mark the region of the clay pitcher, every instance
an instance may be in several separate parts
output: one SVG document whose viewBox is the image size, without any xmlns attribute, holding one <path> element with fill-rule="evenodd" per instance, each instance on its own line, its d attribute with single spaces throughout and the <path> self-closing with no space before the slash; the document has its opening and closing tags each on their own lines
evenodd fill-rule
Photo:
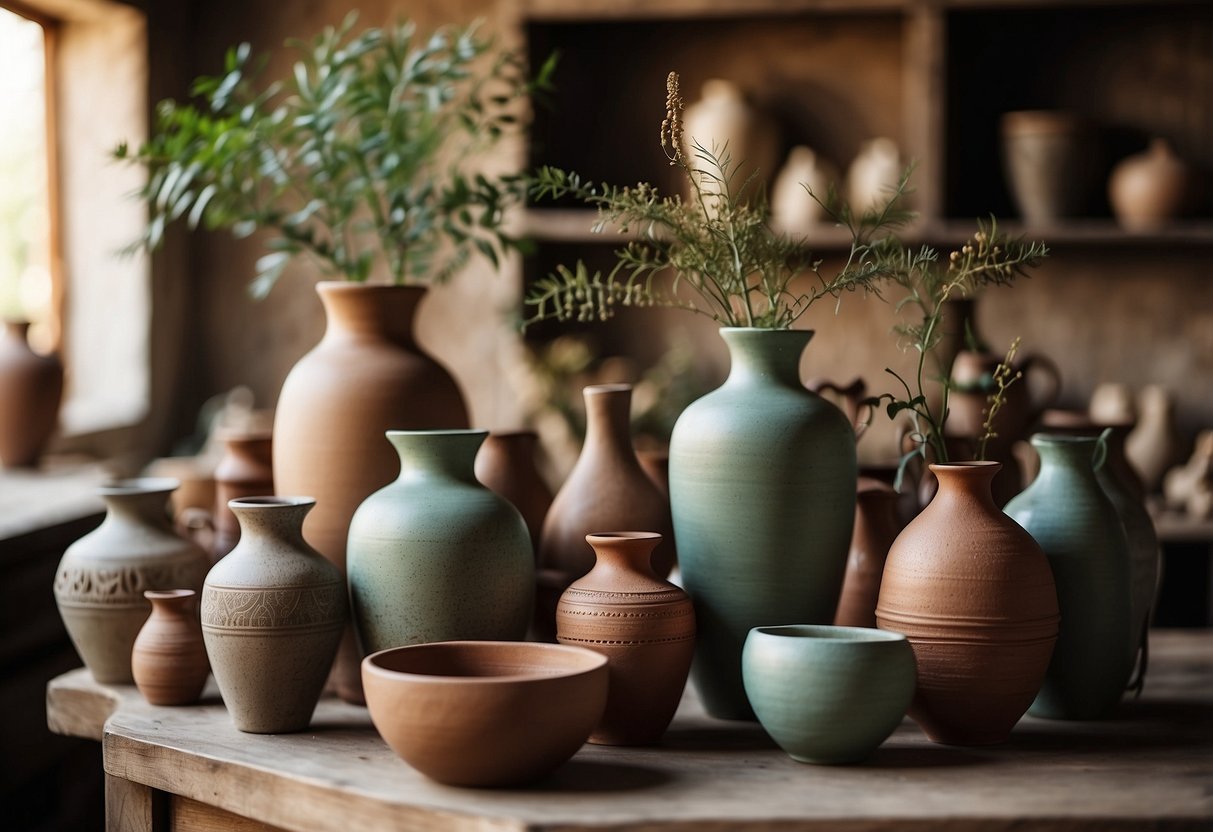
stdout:
<svg viewBox="0 0 1213 832">
<path fill-rule="evenodd" d="M 57 425 L 63 386 L 63 366 L 57 357 L 39 355 L 30 349 L 27 339 L 29 321 L 7 320 L 0 344 L 0 462 L 6 467 L 34 466 Z"/>
<path fill-rule="evenodd" d="M 478 480 L 491 490 L 511 503 L 521 514 L 526 523 L 533 549 L 537 552 L 540 535 L 545 517 L 553 499 L 553 494 L 536 466 L 535 456 L 538 445 L 538 435 L 535 431 L 491 432 L 481 446 L 475 461 L 475 473 Z"/>
<path fill-rule="evenodd" d="M 859 483 L 854 528 L 843 585 L 834 621 L 834 625 L 872 628 L 876 627 L 875 611 L 886 558 L 890 547 L 902 528 L 899 516 L 900 495 L 890 487 L 881 482 L 861 477 Z"/>
<path fill-rule="evenodd" d="M 131 661 L 134 681 L 143 697 L 152 705 L 189 705 L 198 701 L 210 671 L 197 609 L 197 593 L 191 589 L 145 591 L 144 596 L 152 604 L 152 613 L 134 641 Z"/>
<path fill-rule="evenodd" d="M 239 541 L 239 523 L 228 505 L 231 500 L 254 496 L 272 495 L 274 491 L 272 459 L 272 442 L 270 434 L 259 432 L 225 431 L 217 437 L 224 445 L 224 452 L 214 472 L 216 498 L 214 520 L 214 533 L 213 552 L 216 559 L 226 555 Z"/>
</svg>

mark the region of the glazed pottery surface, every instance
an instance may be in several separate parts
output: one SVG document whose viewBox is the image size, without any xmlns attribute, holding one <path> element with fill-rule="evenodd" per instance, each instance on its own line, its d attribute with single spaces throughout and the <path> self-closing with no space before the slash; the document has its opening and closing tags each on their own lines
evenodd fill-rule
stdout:
<svg viewBox="0 0 1213 832">
<path fill-rule="evenodd" d="M 1062 111 L 1019 111 L 1004 114 L 1001 121 L 1003 163 L 1010 191 L 1025 222 L 1030 225 L 1047 224 L 1063 218 L 1081 216 L 1087 211 L 1098 171 L 1098 160 L 1092 152 L 1093 144 L 1090 127 L 1076 114 Z"/>
<path fill-rule="evenodd" d="M 474 473 L 474 459 L 487 431 L 387 431 L 387 437 L 400 459 L 400 478 L 368 497 L 358 509 L 350 525 L 347 568 L 353 616 L 362 650 L 368 653 L 409 644 L 451 640 L 522 640 L 532 615 L 535 576 L 534 557 L 525 522 L 515 507 L 480 483 Z"/>
<path fill-rule="evenodd" d="M 1112 713 L 1128 680 L 1136 645 L 1129 646 L 1132 630 L 1129 550 L 1124 528 L 1117 511 L 1095 476 L 1095 463 L 1102 463 L 1102 450 L 1096 438 L 1038 434 L 1031 441 L 1041 458 L 1041 470 L 1036 480 L 1007 506 L 1007 514 L 1033 535 L 1047 555 L 1055 578 L 1062 621 L 1054 654 L 1040 692 L 1030 711 L 1033 716 L 1066 719 L 1099 719 Z"/>
<path fill-rule="evenodd" d="M 28 321 L 5 321 L 5 332 L 0 338 L 0 463 L 7 467 L 35 466 L 58 421 L 58 413 L 62 395 L 64 370 L 58 357 L 40 355 L 32 351 L 27 343 Z"/>
<path fill-rule="evenodd" d="M 152 705 L 188 705 L 198 701 L 209 673 L 209 662 L 205 648 L 197 610 L 197 593 L 191 589 L 145 591 L 145 598 L 152 604 L 152 613 L 134 641 L 131 660 L 134 681 L 142 695 Z"/>
<path fill-rule="evenodd" d="M 933 741 L 955 745 L 987 745 L 1003 742 L 1038 693 L 1058 635 L 1059 605 L 1048 560 L 1031 535 L 996 508 L 990 485 L 1000 466 L 995 462 L 965 462 L 930 465 L 939 483 L 939 493 L 896 539 L 887 558 L 876 613 L 879 627 L 907 635 L 919 667 L 917 686 L 909 714 Z"/>
<path fill-rule="evenodd" d="M 467 428 L 469 419 L 462 395 L 449 373 L 416 344 L 412 322 L 426 290 L 420 287 L 323 282 L 316 286 L 328 317 L 323 340 L 297 363 L 285 380 L 277 405 L 274 426 L 273 476 L 278 493 L 311 495 L 318 504 L 303 527 L 307 542 L 344 571 L 349 519 L 365 498 L 394 479 L 398 471 L 396 458 L 383 447 L 384 431 L 402 429 Z M 343 640 L 332 680 L 339 695 L 347 701 L 360 702 L 359 653 L 351 628 Z"/>
<path fill-rule="evenodd" d="M 454 786 L 494 787 L 520 785 L 542 778 L 576 754 L 600 718 L 607 700 L 608 674 L 606 657 L 582 648 L 538 643 L 454 641 L 389 649 L 368 656 L 362 663 L 363 685 L 372 722 L 389 746 L 407 763 L 435 781 Z"/>
<path fill-rule="evenodd" d="M 830 626 L 792 625 L 754 628 L 746 639 L 742 660 L 745 689 L 760 723 L 785 752 L 801 763 L 842 764 L 858 762 L 868 757 L 901 723 L 915 690 L 915 657 L 904 635 L 874 629 Z"/>
<path fill-rule="evenodd" d="M 214 474 L 216 496 L 214 522 L 215 532 L 213 553 L 216 559 L 230 552 L 239 540 L 239 524 L 228 505 L 231 500 L 254 496 L 272 495 L 274 491 L 272 460 L 272 439 L 270 434 L 238 431 L 225 431 L 217 437 L 224 445 L 224 453 L 217 464 Z"/>
<path fill-rule="evenodd" d="M 249 497 L 229 503 L 241 526 L 241 539 L 234 549 L 210 570 L 202 594 L 202 625 L 205 644 L 222 697 L 238 730 L 254 733 L 283 733 L 307 729 L 347 621 L 346 590 L 340 571 L 305 542 L 301 531 L 305 516 L 315 503 L 308 497 Z"/>
<path fill-rule="evenodd" d="M 553 494 L 536 466 L 535 456 L 538 445 L 538 434 L 532 431 L 491 432 L 481 445 L 475 461 L 475 473 L 478 480 L 517 508 L 526 523 L 533 547 L 537 551 L 543 523 L 553 499 Z"/>
<path fill-rule="evenodd" d="M 1131 230 L 1149 230 L 1159 228 L 1183 214 L 1188 199 L 1189 183 L 1193 177 L 1193 169 L 1177 157 L 1167 141 L 1155 138 L 1145 151 L 1123 159 L 1114 168 L 1108 182 L 1108 196 L 1115 215 L 1122 226 Z"/>
<path fill-rule="evenodd" d="M 676 422 L 670 448 L 670 489 L 683 585 L 695 603 L 698 637 L 692 675 L 708 713 L 720 718 L 753 719 L 741 678 L 741 653 L 746 636 L 754 626 L 832 622 L 838 602 L 854 520 L 857 469 L 854 430 L 842 412 L 800 384 L 799 359 L 813 332 L 728 328 L 720 330 L 730 350 L 733 366 L 724 385 L 690 405 Z"/>
<path fill-rule="evenodd" d="M 145 478 L 117 481 L 97 489 L 108 510 L 102 525 L 67 548 L 60 562 L 54 586 L 56 602 L 73 645 L 96 680 L 102 683 L 132 684 L 131 653 L 135 639 L 152 609 L 143 592 L 150 590 L 182 588 L 200 590 L 210 562 L 204 550 L 173 532 L 167 512 L 168 499 L 178 482 L 165 478 Z"/>
<path fill-rule="evenodd" d="M 858 489 L 854 527 L 844 580 L 834 621 L 837 626 L 876 628 L 875 612 L 885 562 L 889 549 L 902 528 L 898 513 L 900 495 L 890 487 L 880 482 L 861 477 Z"/>
<path fill-rule="evenodd" d="M 586 536 L 598 557 L 593 570 L 573 583 L 561 596 L 555 616 L 558 642 L 588 648 L 609 658 L 610 679 L 606 709 L 590 738 L 591 743 L 614 745 L 645 745 L 657 743 L 673 718 L 684 689 L 694 653 L 695 621 L 692 601 L 682 589 L 656 576 L 651 565 L 651 553 L 661 539 L 659 534 L 643 532 L 614 532 Z"/>
</svg>

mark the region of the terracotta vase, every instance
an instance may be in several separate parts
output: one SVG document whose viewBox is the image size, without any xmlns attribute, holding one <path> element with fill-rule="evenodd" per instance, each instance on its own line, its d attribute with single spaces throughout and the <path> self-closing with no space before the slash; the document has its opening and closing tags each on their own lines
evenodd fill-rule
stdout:
<svg viewBox="0 0 1213 832">
<path fill-rule="evenodd" d="M 988 745 L 1003 742 L 1038 693 L 1057 638 L 1059 615 L 1057 594 L 1046 556 L 1030 535 L 1000 511 L 992 499 L 991 483 L 1000 466 L 995 462 L 964 462 L 930 465 L 940 485 L 936 496 L 896 539 L 887 558 L 876 613 L 879 627 L 906 635 L 914 649 L 919 677 L 909 714 L 934 742 L 955 745 Z"/>
<path fill-rule="evenodd" d="M 669 491 L 669 459 L 668 450 L 638 450 L 637 454 L 640 464 L 645 473 L 664 496 L 668 499 Z"/>
<path fill-rule="evenodd" d="M 1193 177 L 1193 169 L 1176 155 L 1166 140 L 1155 137 L 1146 150 L 1123 159 L 1114 167 L 1108 182 L 1108 198 L 1118 222 L 1127 229 L 1144 231 L 1159 228 L 1183 214 L 1189 195 L 1189 184 Z"/>
<path fill-rule="evenodd" d="M 1138 399 L 1138 421 L 1126 440 L 1125 451 L 1127 459 L 1137 473 L 1147 493 L 1152 494 L 1159 491 L 1166 472 L 1176 460 L 1179 442 L 1174 422 L 1174 402 L 1170 393 L 1161 385 L 1149 385 L 1141 390 Z"/>
<path fill-rule="evenodd" d="M 0 344 L 0 462 L 6 467 L 35 466 L 57 424 L 62 394 L 64 371 L 58 357 L 39 355 L 31 350 L 27 341 L 29 321 L 7 320 Z"/>
<path fill-rule="evenodd" d="M 538 445 L 538 435 L 535 431 L 491 432 L 481 446 L 475 461 L 475 473 L 478 480 L 491 490 L 511 503 L 521 514 L 527 526 L 533 548 L 537 553 L 540 534 L 544 520 L 553 500 L 553 494 L 537 468 L 535 456 Z"/>
<path fill-rule="evenodd" d="M 1099 719 L 1111 714 L 1128 682 L 1136 645 L 1131 645 L 1131 570 L 1127 537 L 1119 515 L 1095 474 L 1103 452 L 1097 438 L 1038 434 L 1031 440 L 1041 459 L 1041 470 L 1035 481 L 1006 507 L 1007 514 L 1029 532 L 1047 554 L 1055 579 L 1062 621 L 1056 647 L 1045 680 L 1030 712 L 1036 716 L 1064 719 Z"/>
<path fill-rule="evenodd" d="M 1049 224 L 1060 219 L 1081 216 L 1087 212 L 1099 173 L 1099 160 L 1092 151 L 1094 144 L 1091 127 L 1080 117 L 1071 112 L 1035 110 L 1005 113 L 1001 121 L 1001 136 L 1004 168 L 1011 193 L 1022 217 L 1029 226 Z"/>
<path fill-rule="evenodd" d="M 695 619 L 692 601 L 682 589 L 658 577 L 651 567 L 652 551 L 662 541 L 659 534 L 644 532 L 616 532 L 588 535 L 586 539 L 597 555 L 596 565 L 562 594 L 556 613 L 557 638 L 560 643 L 588 648 L 608 657 L 610 677 L 605 713 L 588 740 L 592 743 L 612 745 L 649 745 L 658 742 L 674 715 L 684 689 L 694 653 Z"/>
<path fill-rule="evenodd" d="M 321 342 L 294 366 L 284 383 L 277 405 L 274 425 L 273 474 L 277 492 L 314 496 L 317 506 L 303 526 L 306 540 L 343 571 L 350 517 L 366 497 L 393 480 L 398 472 L 396 456 L 384 450 L 384 431 L 468 427 L 467 410 L 459 390 L 449 373 L 418 346 L 413 335 L 413 319 L 426 290 L 420 287 L 323 282 L 316 286 L 327 315 L 327 329 Z M 351 628 L 344 637 L 332 678 L 337 693 L 347 701 L 361 703 L 360 654 Z"/>
<path fill-rule="evenodd" d="M 875 612 L 886 558 L 891 545 L 902 529 L 899 514 L 900 495 L 890 487 L 882 483 L 861 477 L 858 488 L 854 528 L 842 589 L 834 621 L 834 625 L 872 628 L 876 627 Z"/>
<path fill-rule="evenodd" d="M 523 518 L 513 505 L 478 482 L 473 470 L 477 452 L 488 432 L 472 430 L 453 431 L 389 431 L 386 436 L 400 459 L 400 477 L 363 501 L 350 524 L 347 570 L 352 613 L 361 648 L 366 654 L 409 644 L 455 640 L 522 640 L 532 615 L 535 578 L 533 551 Z"/>
<path fill-rule="evenodd" d="M 204 640 L 219 690 L 238 730 L 254 733 L 282 733 L 306 730 L 332 664 L 347 618 L 346 590 L 340 571 L 306 543 L 302 534 L 303 520 L 316 501 L 303 497 L 256 497 L 233 501 L 229 504 L 241 525 L 241 539 L 234 549 L 209 571 L 202 594 L 201 617 Z"/>
<path fill-rule="evenodd" d="M 170 590 L 146 591 L 143 596 L 152 604 L 152 612 L 134 642 L 131 661 L 134 680 L 140 692 L 151 705 L 188 705 L 198 701 L 210 671 L 196 604 L 198 594 L 192 589 Z"/>
<path fill-rule="evenodd" d="M 268 496 L 274 493 L 271 434 L 265 433 L 249 433 L 229 430 L 218 437 L 224 446 L 224 452 L 217 465 L 214 474 L 216 498 L 214 513 L 214 531 L 213 554 L 216 559 L 221 558 L 234 548 L 239 539 L 240 526 L 228 505 L 231 500 L 255 496 Z"/>
<path fill-rule="evenodd" d="M 211 561 L 200 547 L 174 533 L 167 512 L 168 498 L 177 485 L 176 481 L 159 477 L 116 481 L 97 490 L 108 510 L 103 524 L 68 547 L 59 565 L 54 586 L 55 599 L 72 643 L 95 679 L 100 683 L 132 684 L 131 653 L 136 636 L 152 611 L 144 591 L 181 588 L 200 590 Z"/>
</svg>

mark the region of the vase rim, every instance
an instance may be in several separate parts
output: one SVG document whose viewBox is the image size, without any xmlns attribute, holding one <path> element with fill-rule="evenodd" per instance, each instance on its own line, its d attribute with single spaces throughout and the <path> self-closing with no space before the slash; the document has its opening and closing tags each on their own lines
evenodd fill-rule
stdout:
<svg viewBox="0 0 1213 832">
<path fill-rule="evenodd" d="M 586 535 L 586 541 L 592 544 L 596 542 L 604 543 L 625 540 L 648 541 L 660 541 L 664 538 L 660 533 L 648 531 L 610 531 L 608 532 L 595 532 Z"/>
<path fill-rule="evenodd" d="M 1030 438 L 1030 443 L 1034 445 L 1038 444 L 1055 445 L 1070 445 L 1097 444 L 1101 437 L 1097 435 L 1077 435 L 1061 433 L 1053 433 L 1046 431 L 1042 431 L 1033 434 Z"/>
<path fill-rule="evenodd" d="M 420 429 L 416 430 L 392 429 L 385 431 L 385 435 L 389 440 L 395 437 L 428 436 L 478 436 L 487 437 L 491 434 L 489 430 L 477 428 L 467 428 L 463 429 Z"/>
<path fill-rule="evenodd" d="M 163 590 L 146 590 L 143 594 L 146 599 L 150 601 L 157 600 L 166 600 L 186 598 L 194 596 L 198 593 L 192 589 L 165 589 Z"/>
<path fill-rule="evenodd" d="M 265 495 L 242 497 L 228 501 L 228 507 L 232 509 L 254 509 L 310 507 L 315 505 L 316 499 L 310 496 L 284 496 Z"/>
<path fill-rule="evenodd" d="M 180 480 L 172 477 L 135 477 L 111 480 L 98 486 L 98 494 L 103 497 L 112 496 L 121 496 L 164 493 L 168 494 L 180 487 Z"/>
<path fill-rule="evenodd" d="M 608 383 L 588 385 L 583 388 L 583 394 L 588 395 L 593 395 L 616 392 L 630 392 L 635 388 L 631 383 L 616 382 L 614 383 Z"/>
<path fill-rule="evenodd" d="M 1002 468 L 1002 463 L 995 460 L 959 460 L 940 463 L 930 463 L 929 467 L 931 471 L 983 470 L 996 470 Z"/>
<path fill-rule="evenodd" d="M 796 334 L 802 336 L 813 336 L 817 330 L 811 329 L 779 328 L 763 327 L 745 327 L 723 326 L 718 329 L 722 333 L 773 333 Z"/>
<path fill-rule="evenodd" d="M 792 624 L 788 625 L 754 627 L 750 631 L 750 635 L 792 639 L 802 639 L 827 642 L 873 643 L 906 641 L 906 637 L 900 633 L 874 628 L 828 625 Z"/>
<path fill-rule="evenodd" d="M 410 290 L 423 293 L 429 290 L 428 286 L 417 284 L 402 284 L 359 282 L 344 280 L 322 280 L 315 283 L 318 292 L 326 292 L 333 293 L 342 292 L 353 293 L 370 290 Z"/>
</svg>

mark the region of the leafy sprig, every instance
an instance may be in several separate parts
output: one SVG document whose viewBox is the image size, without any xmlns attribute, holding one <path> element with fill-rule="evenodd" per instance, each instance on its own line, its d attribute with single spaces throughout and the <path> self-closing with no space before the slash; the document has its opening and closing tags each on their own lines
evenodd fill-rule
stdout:
<svg viewBox="0 0 1213 832">
<path fill-rule="evenodd" d="M 1023 379 L 1023 371 L 1014 369 L 1014 361 L 1017 354 L 1021 339 L 1017 336 L 1012 342 L 1003 360 L 997 365 L 992 374 L 992 389 L 987 397 L 987 405 L 984 411 L 985 417 L 982 427 L 982 433 L 978 442 L 978 460 L 985 459 L 987 445 L 990 440 L 998 437 L 995 427 L 996 416 L 1005 404 L 1007 390 L 1017 381 Z"/>
</svg>

